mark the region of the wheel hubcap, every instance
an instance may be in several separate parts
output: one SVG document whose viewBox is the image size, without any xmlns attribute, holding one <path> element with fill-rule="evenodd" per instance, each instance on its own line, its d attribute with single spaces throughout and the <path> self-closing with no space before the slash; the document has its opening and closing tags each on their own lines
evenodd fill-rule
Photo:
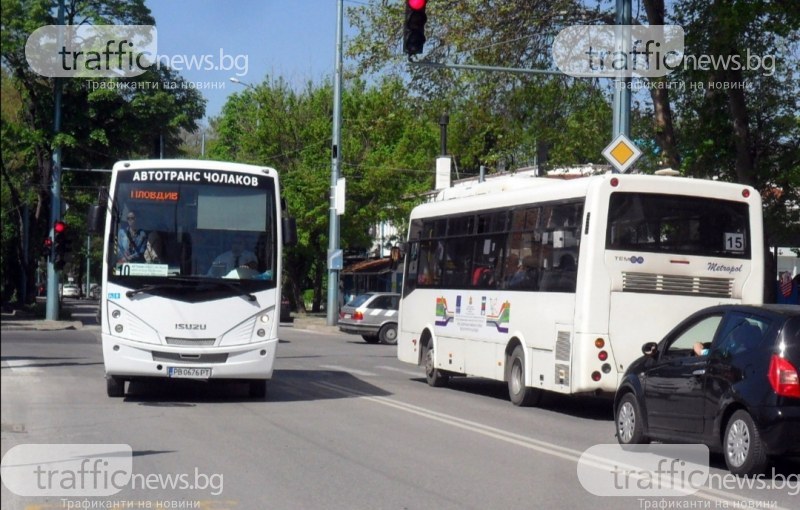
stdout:
<svg viewBox="0 0 800 510">
<path fill-rule="evenodd" d="M 512 365 L 511 380 L 511 387 L 514 394 L 518 394 L 521 390 L 523 386 L 522 379 L 522 367 L 518 360 Z"/>
<path fill-rule="evenodd" d="M 621 407 L 618 413 L 618 432 L 620 437 L 625 444 L 631 441 L 635 427 L 636 419 L 633 407 L 629 402 L 625 402 Z"/>
<path fill-rule="evenodd" d="M 727 436 L 726 445 L 727 455 L 731 464 L 737 467 L 741 466 L 747 458 L 749 452 L 750 444 L 749 429 L 742 420 L 738 420 L 732 424 Z"/>
</svg>

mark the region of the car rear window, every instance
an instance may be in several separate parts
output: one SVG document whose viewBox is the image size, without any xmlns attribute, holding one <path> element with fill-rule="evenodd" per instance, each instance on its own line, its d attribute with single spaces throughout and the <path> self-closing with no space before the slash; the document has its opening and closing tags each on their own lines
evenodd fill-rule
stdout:
<svg viewBox="0 0 800 510">
<path fill-rule="evenodd" d="M 372 297 L 372 295 L 370 294 L 362 294 L 356 296 L 348 303 L 346 304 L 349 306 L 356 307 L 360 306 L 365 303 L 368 299 Z"/>
</svg>

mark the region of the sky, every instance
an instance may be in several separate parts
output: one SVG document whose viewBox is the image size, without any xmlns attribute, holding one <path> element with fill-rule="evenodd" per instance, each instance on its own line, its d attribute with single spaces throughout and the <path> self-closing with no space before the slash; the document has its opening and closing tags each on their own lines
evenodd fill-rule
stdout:
<svg viewBox="0 0 800 510">
<path fill-rule="evenodd" d="M 205 119 L 219 115 L 227 97 L 231 94 L 245 90 L 244 85 L 231 82 L 230 78 L 235 77 L 244 83 L 256 85 L 268 78 L 281 78 L 294 87 L 301 88 L 309 81 L 318 83 L 333 76 L 334 70 L 338 0 L 147 0 L 146 4 L 155 18 L 158 35 L 158 55 L 170 57 L 184 79 L 198 84 L 203 95 L 208 100 Z M 186 63 L 192 56 L 196 60 L 194 65 Z M 211 66 L 221 69 L 212 70 Z"/>
</svg>

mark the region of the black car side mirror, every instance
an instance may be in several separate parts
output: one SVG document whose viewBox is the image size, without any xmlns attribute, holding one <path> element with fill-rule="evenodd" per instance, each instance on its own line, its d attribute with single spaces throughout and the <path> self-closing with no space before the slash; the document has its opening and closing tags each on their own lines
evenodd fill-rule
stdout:
<svg viewBox="0 0 800 510">
<path fill-rule="evenodd" d="M 642 348 L 642 353 L 646 356 L 650 357 L 654 357 L 658 352 L 658 344 L 655 342 L 649 342 L 644 344 Z"/>
</svg>

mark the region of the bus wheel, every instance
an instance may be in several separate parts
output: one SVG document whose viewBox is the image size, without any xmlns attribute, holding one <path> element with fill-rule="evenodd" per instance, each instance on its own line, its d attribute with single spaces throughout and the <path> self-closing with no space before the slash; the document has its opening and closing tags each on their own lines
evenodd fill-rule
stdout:
<svg viewBox="0 0 800 510">
<path fill-rule="evenodd" d="M 125 397 L 125 381 L 119 377 L 113 376 L 106 376 L 107 388 L 107 396 L 114 398 Z"/>
<path fill-rule="evenodd" d="M 623 445 L 648 443 L 648 439 L 645 437 L 641 411 L 636 398 L 633 393 L 627 393 L 622 398 L 616 410 L 616 436 L 619 443 Z"/>
<path fill-rule="evenodd" d="M 249 382 L 249 397 L 256 399 L 264 399 L 267 394 L 267 380 L 253 380 Z"/>
<path fill-rule="evenodd" d="M 523 349 L 518 345 L 512 353 L 508 361 L 507 368 L 508 366 L 507 379 L 510 399 L 513 404 L 517 406 L 529 406 L 537 404 L 541 398 L 541 390 L 525 386 L 525 371 Z"/>
<path fill-rule="evenodd" d="M 425 368 L 427 383 L 433 387 L 441 387 L 446 385 L 449 380 L 449 374 L 435 368 L 434 363 L 434 349 L 430 343 L 426 346 L 424 355 L 425 363 Z"/>
<path fill-rule="evenodd" d="M 382 343 L 392 345 L 397 345 L 397 325 L 393 323 L 390 323 L 385 325 L 380 329 L 379 334 L 379 338 Z"/>
</svg>

